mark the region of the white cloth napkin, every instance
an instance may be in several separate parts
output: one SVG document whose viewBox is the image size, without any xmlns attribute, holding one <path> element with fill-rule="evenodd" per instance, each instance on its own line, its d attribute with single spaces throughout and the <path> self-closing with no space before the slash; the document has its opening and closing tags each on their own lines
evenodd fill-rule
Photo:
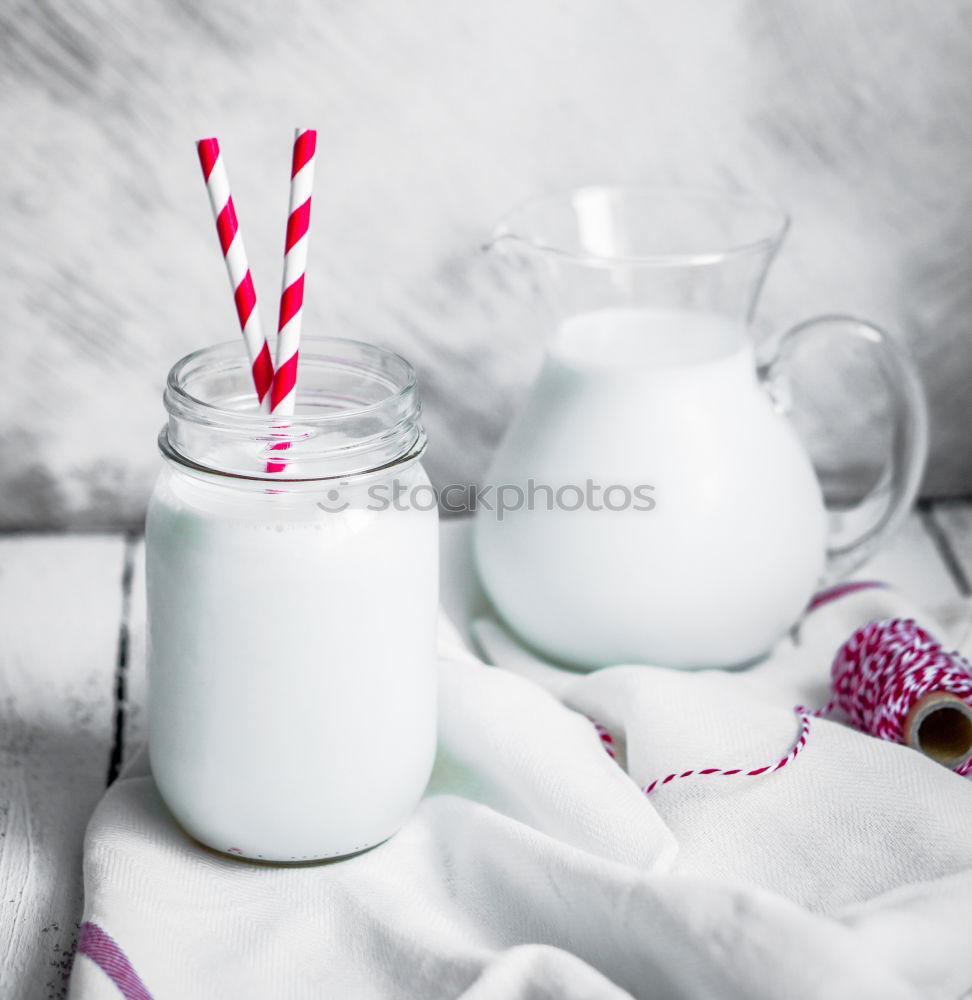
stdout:
<svg viewBox="0 0 972 1000">
<path fill-rule="evenodd" d="M 70 988 L 71 1000 L 269 998 L 457 998 L 468 1000 L 617 1000 L 621 998 L 856 998 L 957 998 L 972 987 L 972 783 L 906 748 L 877 741 L 835 721 L 814 721 L 806 749 L 789 767 L 770 775 L 685 778 L 645 796 L 639 787 L 670 772 L 705 767 L 753 767 L 778 760 L 797 736 L 794 703 L 824 704 L 833 650 L 857 627 L 874 618 L 911 614 L 948 643 L 946 628 L 889 591 L 866 590 L 820 607 L 765 662 L 749 671 L 685 673 L 619 665 L 586 676 L 557 670 L 524 653 L 494 622 L 478 623 L 478 637 L 500 667 L 486 666 L 465 650 L 447 622 L 442 628 L 440 752 L 430 790 L 406 827 L 382 847 L 345 861 L 301 868 L 272 868 L 225 858 L 195 845 L 169 817 L 142 760 L 111 787 L 91 820 L 85 844 L 85 921 Z M 609 758 L 586 714 L 601 720 L 617 739 L 621 764 Z"/>
</svg>

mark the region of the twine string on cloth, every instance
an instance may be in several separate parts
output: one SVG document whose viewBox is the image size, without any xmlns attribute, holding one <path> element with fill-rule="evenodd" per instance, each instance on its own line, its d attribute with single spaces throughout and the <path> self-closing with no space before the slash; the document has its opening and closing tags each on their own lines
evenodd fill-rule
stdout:
<svg viewBox="0 0 972 1000">
<path fill-rule="evenodd" d="M 812 718 L 824 717 L 840 707 L 858 729 L 881 739 L 911 745 L 964 776 L 972 769 L 972 665 L 957 652 L 948 652 L 912 619 L 894 618 L 872 622 L 855 632 L 838 650 L 831 668 L 833 699 L 822 708 L 814 711 L 801 705 L 793 708 L 800 721 L 799 735 L 790 750 L 776 762 L 752 769 L 707 767 L 672 773 L 643 787 L 646 795 L 675 780 L 697 775 L 756 776 L 777 771 L 793 761 L 806 748 Z"/>
</svg>

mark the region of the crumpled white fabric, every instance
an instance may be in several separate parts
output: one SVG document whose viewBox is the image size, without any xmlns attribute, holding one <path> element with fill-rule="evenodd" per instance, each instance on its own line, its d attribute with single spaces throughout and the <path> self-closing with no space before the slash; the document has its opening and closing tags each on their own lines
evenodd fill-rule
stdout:
<svg viewBox="0 0 972 1000">
<path fill-rule="evenodd" d="M 872 739 L 834 720 L 814 721 L 806 749 L 789 767 L 770 775 L 685 778 L 645 796 L 639 787 L 666 773 L 702 767 L 751 767 L 776 762 L 798 733 L 793 704 L 822 705 L 829 697 L 828 671 L 835 648 L 857 627 L 873 619 L 910 614 L 948 643 L 949 631 L 890 591 L 869 590 L 821 607 L 763 663 L 747 671 L 685 673 L 650 667 L 617 666 L 586 675 L 557 671 L 522 651 L 494 622 L 478 623 L 478 637 L 500 667 L 487 666 L 465 650 L 447 622 L 442 628 L 440 753 L 429 791 L 409 824 L 385 845 L 345 861 L 300 868 L 272 868 L 223 857 L 194 844 L 169 817 L 142 760 L 110 788 L 91 820 L 85 844 L 85 919 L 114 938 L 154 1000 L 334 997 L 490 1000 L 593 1000 L 701 998 L 956 999 L 972 986 L 972 783 L 911 750 Z M 124 994 L 89 956 L 78 955 L 71 981 L 71 1000 L 115 1000 Z M 587 714 L 606 724 L 619 744 L 621 765 L 607 756 Z"/>
</svg>

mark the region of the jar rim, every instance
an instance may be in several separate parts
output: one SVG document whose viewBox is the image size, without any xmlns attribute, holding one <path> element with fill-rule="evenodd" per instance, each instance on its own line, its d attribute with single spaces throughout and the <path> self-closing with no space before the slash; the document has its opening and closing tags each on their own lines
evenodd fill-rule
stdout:
<svg viewBox="0 0 972 1000">
<path fill-rule="evenodd" d="M 343 472 L 327 475 L 299 476 L 273 476 L 248 474 L 213 468 L 185 456 L 175 449 L 169 440 L 164 427 L 158 435 L 158 447 L 163 459 L 204 480 L 230 481 L 259 484 L 264 487 L 271 483 L 275 488 L 291 488 L 305 486 L 315 486 L 326 482 L 344 483 L 386 473 L 397 468 L 404 468 L 422 459 L 427 447 L 427 436 L 421 427 L 409 450 L 380 464 L 350 472 Z"/>
<path fill-rule="evenodd" d="M 171 415 L 190 416 L 202 423 L 215 424 L 228 428 L 270 429 L 280 422 L 281 416 L 251 411 L 235 410 L 195 395 L 185 387 L 185 382 L 205 364 L 215 365 L 219 361 L 227 372 L 237 368 L 249 371 L 250 364 L 242 343 L 237 339 L 203 347 L 184 356 L 171 367 L 167 375 L 164 405 Z M 328 412 L 298 413 L 302 425 L 332 425 L 371 414 L 384 408 L 393 408 L 404 401 L 416 388 L 417 378 L 414 368 L 405 358 L 393 351 L 351 338 L 331 337 L 302 337 L 299 357 L 304 364 L 324 361 L 357 367 L 374 376 L 381 375 L 378 367 L 367 369 L 364 365 L 341 357 L 340 352 L 357 353 L 376 362 L 382 361 L 398 368 L 402 377 L 397 387 L 381 398 L 365 404 L 354 405 Z"/>
<path fill-rule="evenodd" d="M 318 481 L 368 473 L 417 457 L 424 449 L 425 434 L 420 422 L 421 407 L 414 368 L 402 357 L 383 348 L 343 337 L 308 337 L 301 345 L 295 412 L 269 414 L 260 411 L 246 351 L 239 340 L 202 348 L 177 361 L 169 373 L 163 401 L 169 417 L 159 441 L 164 456 L 187 467 L 241 480 L 254 479 L 279 482 Z"/>
</svg>

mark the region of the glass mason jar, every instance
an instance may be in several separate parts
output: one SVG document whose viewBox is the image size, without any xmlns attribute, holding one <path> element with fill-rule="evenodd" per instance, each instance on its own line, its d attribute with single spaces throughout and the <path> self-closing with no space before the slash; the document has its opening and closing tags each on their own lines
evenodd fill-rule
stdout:
<svg viewBox="0 0 972 1000">
<path fill-rule="evenodd" d="M 298 862 L 348 855 L 385 841 L 405 822 L 423 793 L 432 768 L 436 742 L 435 629 L 438 599 L 437 514 L 434 494 L 420 461 L 426 445 L 414 372 L 405 360 L 380 348 L 349 340 L 305 338 L 301 348 L 299 398 L 294 416 L 259 414 L 246 358 L 238 343 L 206 348 L 181 359 L 169 374 L 164 400 L 169 416 L 158 440 L 165 463 L 150 502 L 146 525 L 147 556 L 150 756 L 156 784 L 171 811 L 189 835 L 220 852 L 267 861 Z"/>
</svg>

